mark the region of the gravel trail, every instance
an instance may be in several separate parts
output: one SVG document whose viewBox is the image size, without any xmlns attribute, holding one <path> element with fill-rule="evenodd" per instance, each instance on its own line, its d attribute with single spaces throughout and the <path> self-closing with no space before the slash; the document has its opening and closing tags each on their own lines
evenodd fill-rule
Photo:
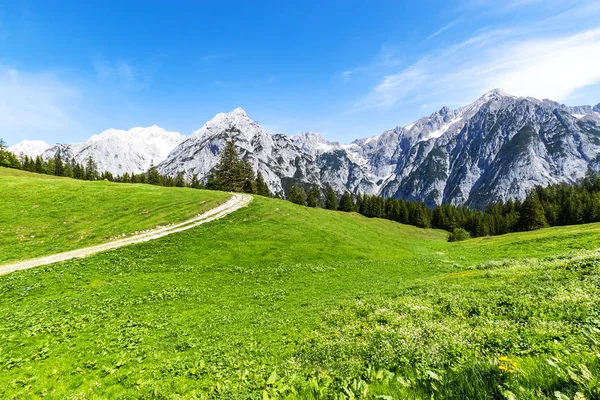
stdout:
<svg viewBox="0 0 600 400">
<path fill-rule="evenodd" d="M 233 194 L 229 200 L 221 205 L 193 218 L 183 222 L 147 231 L 143 233 L 106 243 L 89 247 L 18 262 L 10 264 L 0 265 L 0 275 L 6 274 L 14 271 L 27 269 L 43 265 L 51 264 L 75 258 L 82 258 L 93 254 L 155 239 L 196 227 L 202 224 L 222 218 L 235 211 L 248 205 L 252 200 L 252 196 L 245 194 Z"/>
</svg>

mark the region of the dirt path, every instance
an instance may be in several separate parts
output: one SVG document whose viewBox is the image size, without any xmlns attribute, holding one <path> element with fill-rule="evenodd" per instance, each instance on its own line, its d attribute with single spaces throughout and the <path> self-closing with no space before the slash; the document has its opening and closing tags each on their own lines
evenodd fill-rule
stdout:
<svg viewBox="0 0 600 400">
<path fill-rule="evenodd" d="M 141 234 L 102 244 L 43 257 L 18 262 L 10 264 L 0 265 L 0 275 L 6 274 L 14 271 L 27 269 L 38 266 L 50 264 L 76 258 L 82 258 L 93 254 L 155 239 L 196 227 L 196 226 L 219 219 L 237 210 L 246 206 L 252 201 L 252 196 L 245 194 L 233 194 L 231 198 L 223 204 L 191 219 L 184 222 L 157 229 L 151 230 Z"/>
</svg>

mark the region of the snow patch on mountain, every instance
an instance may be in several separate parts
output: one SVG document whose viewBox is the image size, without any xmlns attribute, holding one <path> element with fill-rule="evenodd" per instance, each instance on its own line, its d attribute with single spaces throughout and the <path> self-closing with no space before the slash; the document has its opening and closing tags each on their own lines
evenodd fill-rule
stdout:
<svg viewBox="0 0 600 400">
<path fill-rule="evenodd" d="M 56 144 L 46 149 L 41 155 L 46 159 L 54 157 L 58 153 L 64 161 L 74 158 L 77 163 L 85 163 L 91 156 L 98 166 L 99 171 L 108 171 L 115 175 L 122 175 L 126 173 L 141 173 L 147 171 L 152 163 L 157 164 L 164 160 L 173 149 L 187 137 L 177 132 L 171 132 L 154 125 L 149 127 L 137 127 L 127 130 L 109 129 L 99 134 L 91 136 L 87 141 L 69 144 Z"/>
<path fill-rule="evenodd" d="M 81 162 L 91 155 L 101 168 L 114 172 L 143 172 L 153 160 L 161 173 L 172 176 L 182 172 L 189 181 L 194 174 L 203 181 L 219 161 L 221 150 L 228 141 L 232 141 L 241 157 L 252 165 L 255 171 L 261 173 L 273 193 L 285 193 L 293 183 L 309 186 L 331 187 L 339 193 L 347 191 L 423 201 L 431 206 L 444 203 L 461 204 L 483 207 L 491 202 L 511 198 L 521 198 L 536 185 L 546 185 L 558 182 L 572 182 L 585 175 L 589 169 L 600 171 L 600 105 L 569 107 L 550 100 L 513 96 L 495 88 L 470 104 L 453 110 L 446 107 L 403 127 L 399 126 L 377 135 L 344 144 L 328 141 L 319 133 L 307 132 L 291 136 L 268 133 L 241 108 L 217 115 L 188 137 L 156 127 L 134 128 L 128 131 L 108 130 L 83 143 L 55 146 L 43 153 L 46 158 L 58 152 L 65 158 L 74 157 Z"/>
<path fill-rule="evenodd" d="M 24 140 L 12 146 L 8 147 L 8 150 L 18 156 L 22 155 L 27 157 L 34 158 L 40 155 L 45 151 L 52 146 L 44 141 L 38 140 Z"/>
</svg>

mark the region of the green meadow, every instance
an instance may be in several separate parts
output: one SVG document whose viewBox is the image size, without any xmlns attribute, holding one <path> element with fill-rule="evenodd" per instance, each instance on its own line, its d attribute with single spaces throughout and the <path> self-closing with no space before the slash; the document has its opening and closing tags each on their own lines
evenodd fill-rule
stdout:
<svg viewBox="0 0 600 400">
<path fill-rule="evenodd" d="M 229 196 L 225 193 L 178 188 L 171 190 L 149 185 L 127 185 L 101 181 L 91 182 L 31 173 L 0 167 L 0 253 L 0 264 L 71 250 L 101 243 L 116 237 L 159 226 L 183 221 L 225 202 Z"/>
<path fill-rule="evenodd" d="M 447 243 L 447 232 L 423 229 L 359 215 L 298 206 L 285 201 L 256 196 L 250 205 L 220 220 L 156 240 L 88 257 L 0 276 L 0 398 L 99 399 L 194 399 L 198 398 L 253 399 L 600 399 L 600 239 L 600 224 L 572 226 Z M 36 175 L 8 176 L 4 169 L 0 179 L 1 199 L 13 212 L 0 211 L 0 259 L 9 260 L 66 249 L 62 220 L 74 212 L 66 196 L 77 196 L 81 202 L 107 210 L 73 214 L 98 230 L 91 241 L 148 226 L 186 218 L 227 198 L 219 192 L 50 179 Z M 14 240 L 15 229 L 30 224 L 44 230 L 56 248 Z M 27 224 L 13 219 L 23 208 L 29 216 Z M 73 193 L 52 187 L 73 184 Z M 105 196 L 102 202 L 91 200 L 91 193 Z M 141 210 L 157 210 L 146 217 Z M 54 224 L 38 220 L 53 217 Z"/>
</svg>

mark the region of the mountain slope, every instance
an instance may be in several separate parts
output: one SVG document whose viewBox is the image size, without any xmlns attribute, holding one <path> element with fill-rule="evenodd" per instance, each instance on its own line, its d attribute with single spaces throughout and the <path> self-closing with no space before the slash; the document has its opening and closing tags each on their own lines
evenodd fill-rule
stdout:
<svg viewBox="0 0 600 400">
<path fill-rule="evenodd" d="M 160 172 L 171 175 L 184 171 L 189 176 L 196 173 L 202 180 L 217 162 L 219 150 L 227 140 L 232 140 L 244 158 L 265 176 L 272 191 L 279 192 L 289 185 L 292 180 L 306 185 L 317 184 L 323 189 L 330 185 L 339 193 L 348 190 L 354 193 L 364 193 L 423 201 L 432 206 L 443 203 L 466 204 L 477 207 L 484 207 L 491 202 L 511 198 L 524 198 L 527 192 L 537 185 L 547 185 L 559 182 L 572 182 L 584 176 L 590 168 L 598 171 L 600 148 L 600 106 L 568 107 L 552 101 L 516 97 L 495 89 L 471 104 L 452 111 L 446 107 L 405 127 L 397 127 L 378 136 L 357 140 L 348 145 L 328 141 L 318 134 L 309 132 L 292 136 L 270 135 L 240 109 L 227 114 L 219 114 L 179 146 L 160 166 Z"/>
<path fill-rule="evenodd" d="M 177 188 L 166 188 L 149 185 L 128 185 L 101 181 L 91 182 L 51 176 L 0 167 L 0 215 L 0 264 L 67 251 L 104 243 L 115 237 L 127 237 L 144 230 L 184 221 L 224 203 L 230 196 L 224 192 Z"/>
<path fill-rule="evenodd" d="M 495 201 L 524 197 L 533 187 L 561 182 L 573 182 L 582 177 L 590 170 L 600 170 L 600 105 L 570 107 L 553 101 L 513 96 L 496 89 L 485 94 L 471 104 L 454 110 L 445 107 L 406 126 L 393 128 L 379 135 L 343 144 L 328 141 L 319 134 L 308 132 L 292 136 L 280 134 L 271 135 L 240 108 L 227 113 L 220 113 L 188 137 L 156 127 L 136 128 L 126 131 L 109 130 L 83 143 L 55 146 L 43 152 L 45 157 L 51 157 L 58 152 L 65 158 L 75 157 L 81 163 L 91 155 L 102 169 L 117 173 L 146 171 L 153 160 L 161 173 L 173 176 L 182 171 L 189 181 L 195 174 L 203 181 L 218 161 L 220 149 L 231 139 L 242 157 L 263 175 L 272 192 L 282 194 L 295 182 L 307 187 L 317 185 L 323 190 L 330 186 L 339 193 L 346 191 L 423 201 L 432 206 L 443 203 L 464 204 L 481 208 Z"/>
<path fill-rule="evenodd" d="M 193 133 L 189 138 L 178 145 L 158 167 L 161 174 L 172 175 L 183 172 L 189 180 L 194 173 L 203 181 L 219 159 L 219 153 L 227 141 L 232 141 L 241 157 L 250 163 L 256 172 L 260 172 L 273 193 L 281 193 L 294 181 L 309 185 L 320 183 L 319 176 L 319 171 L 311 156 L 300 149 L 288 136 L 280 134 L 272 135 L 267 132 L 255 121 L 251 120 L 243 109 L 239 108 L 229 113 L 218 114 L 201 128 Z"/>
<path fill-rule="evenodd" d="M 8 147 L 8 150 L 18 156 L 24 155 L 25 156 L 34 158 L 40 155 L 52 146 L 44 141 L 38 140 L 24 140 L 12 146 Z"/>
<path fill-rule="evenodd" d="M 16 149 L 15 153 L 31 156 L 41 155 L 46 159 L 54 157 L 58 153 L 65 160 L 73 158 L 80 163 L 85 163 L 90 156 L 97 163 L 99 171 L 108 171 L 116 175 L 121 175 L 125 173 L 141 173 L 147 171 L 152 163 L 156 164 L 164 160 L 172 149 L 186 138 L 179 133 L 167 131 L 154 125 L 149 127 L 136 127 L 127 131 L 115 129 L 109 129 L 97 135 L 93 135 L 90 139 L 84 142 L 69 144 L 57 144 L 50 146 L 44 142 L 22 141 L 10 149 Z"/>
<path fill-rule="evenodd" d="M 598 171 L 597 157 L 600 153 L 600 125 L 594 110 L 587 118 L 571 115 L 566 107 L 551 101 L 517 97 L 495 90 L 483 96 L 471 105 L 452 111 L 445 108 L 404 128 L 397 128 L 367 142 L 356 141 L 369 161 L 372 173 L 388 180 L 379 193 L 385 197 L 405 198 L 424 201 L 431 205 L 444 203 L 461 204 L 483 207 L 493 201 L 524 197 L 527 191 L 538 185 L 544 186 L 559 182 L 572 182 L 584 176 L 590 168 Z"/>
<path fill-rule="evenodd" d="M 257 196 L 249 206 L 213 223 L 159 240 L 0 277 L 0 331 L 5 339 L 0 346 L 0 398 L 27 398 L 50 389 L 53 398 L 69 398 L 85 389 L 94 398 L 194 397 L 209 392 L 222 399 L 266 397 L 265 392 L 292 399 L 331 398 L 354 389 L 358 381 L 372 398 L 466 398 L 498 398 L 498 385 L 508 382 L 528 399 L 538 399 L 543 394 L 584 392 L 590 400 L 600 372 L 597 353 L 599 254 L 594 251 L 600 238 L 600 224 L 562 227 L 448 244 L 446 232 L 416 228 L 380 219 L 368 219 L 357 214 L 302 207 L 284 201 Z M 517 361 L 519 370 L 513 374 L 498 369 L 498 354 Z M 576 379 L 560 376 L 547 360 L 559 363 L 561 371 L 572 371 Z M 36 376 L 25 386 L 17 383 L 27 375 Z M 158 191 L 178 191 L 148 186 Z M 463 390 L 476 384 L 474 392 Z M 148 185 L 118 185 L 127 188 Z"/>
</svg>

